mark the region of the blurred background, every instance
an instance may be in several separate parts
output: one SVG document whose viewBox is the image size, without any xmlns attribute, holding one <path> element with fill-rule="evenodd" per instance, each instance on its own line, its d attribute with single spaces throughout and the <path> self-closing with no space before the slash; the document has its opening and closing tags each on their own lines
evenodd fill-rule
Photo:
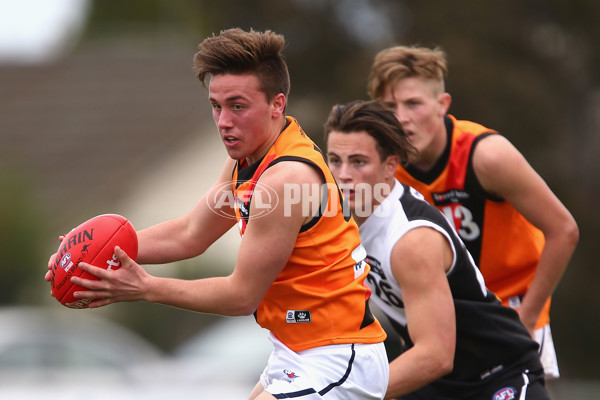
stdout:
<svg viewBox="0 0 600 400">
<path fill-rule="evenodd" d="M 447 90 L 454 96 L 450 112 L 459 118 L 476 121 L 499 131 L 514 143 L 574 215 L 581 230 L 581 241 L 553 299 L 552 325 L 562 378 L 550 384 L 556 398 L 598 398 L 600 374 L 600 317 L 600 297 L 594 295 L 600 276 L 593 243 L 600 238 L 600 217 L 595 200 L 600 194 L 600 2 L 593 0 L 465 0 L 450 2 L 427 0 L 254 0 L 250 1 L 158 0 L 0 0 L 0 297 L 0 304 L 7 312 L 19 308 L 22 320 L 36 320 L 56 312 L 66 319 L 62 326 L 80 325 L 85 318 L 94 318 L 123 328 L 170 361 L 178 354 L 197 354 L 197 360 L 213 363 L 218 359 L 230 385 L 237 383 L 236 370 L 245 364 L 253 381 L 243 382 L 239 399 L 250 393 L 269 352 L 254 343 L 266 341 L 265 331 L 252 324 L 237 326 L 227 318 L 188 312 L 156 304 L 130 303 L 89 311 L 65 310 L 49 294 L 49 286 L 43 279 L 49 255 L 58 247 L 58 236 L 93 216 L 104 213 L 124 214 L 139 229 L 187 212 L 213 182 L 226 155 L 211 118 L 207 94 L 192 72 L 192 59 L 198 43 L 211 34 L 232 27 L 268 29 L 286 35 L 286 54 L 292 81 L 288 110 L 318 144 L 322 145 L 323 125 L 332 105 L 366 97 L 366 78 L 375 53 L 396 43 L 438 46 L 447 51 L 449 64 Z M 148 266 L 150 273 L 191 279 L 231 273 L 239 238 L 233 230 L 201 257 L 171 266 Z M 0 379 L 20 354 L 4 359 L 0 348 Z M 204 340 L 217 355 L 189 350 Z M 18 323 L 0 313 L 2 330 Z M 49 324 L 25 328 L 47 336 Z M 209 332 L 228 325 L 237 336 Z M 205 379 L 201 385 L 206 389 L 218 381 Z M 23 395 L 21 388 L 4 394 Z M 227 352 L 234 342 L 241 350 Z M 100 391 L 95 399 L 110 395 Z M 190 393 L 200 393 L 191 384 Z M 197 375 L 190 382 L 201 382 Z"/>
</svg>

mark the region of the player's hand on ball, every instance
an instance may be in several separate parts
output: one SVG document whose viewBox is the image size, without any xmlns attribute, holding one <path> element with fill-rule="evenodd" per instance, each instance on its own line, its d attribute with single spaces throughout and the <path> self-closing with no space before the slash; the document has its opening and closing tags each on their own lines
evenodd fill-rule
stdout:
<svg viewBox="0 0 600 400">
<path fill-rule="evenodd" d="M 107 270 L 117 270 L 122 266 L 113 251 L 117 245 L 135 261 L 138 249 L 137 235 L 133 225 L 123 216 L 116 214 L 101 214 L 86 221 L 74 228 L 66 235 L 62 239 L 56 255 L 50 257 L 49 264 L 50 274 L 45 277 L 50 280 L 53 295 L 60 303 L 69 308 L 80 309 L 88 308 L 88 304 L 93 300 L 74 296 L 74 292 L 86 289 L 72 283 L 71 278 L 76 277 L 91 280 L 97 279 L 95 275 L 91 274 L 79 267 L 80 264 L 89 264 Z"/>
<path fill-rule="evenodd" d="M 48 270 L 45 275 L 44 278 L 46 281 L 50 282 L 52 278 L 52 271 L 57 255 L 57 253 L 53 253 L 50 257 L 48 263 Z M 64 238 L 64 235 L 60 235 L 62 236 L 59 236 L 59 240 L 61 243 Z M 51 290 L 51 295 L 53 295 L 52 292 Z"/>
<path fill-rule="evenodd" d="M 127 255 L 127 253 L 117 246 L 114 250 L 115 256 L 122 266 L 116 270 L 109 270 L 91 265 L 83 262 L 78 265 L 84 271 L 94 276 L 99 279 L 87 279 L 79 277 L 75 277 L 71 278 L 71 282 L 86 289 L 74 292 L 74 297 L 80 299 L 89 299 L 88 308 L 95 308 L 100 307 L 117 302 L 130 302 L 144 300 L 145 286 L 150 276 L 143 268 Z"/>
</svg>

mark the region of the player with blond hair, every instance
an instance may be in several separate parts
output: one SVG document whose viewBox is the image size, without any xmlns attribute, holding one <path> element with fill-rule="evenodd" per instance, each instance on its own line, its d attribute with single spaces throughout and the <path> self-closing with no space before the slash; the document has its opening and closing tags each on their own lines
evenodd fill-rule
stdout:
<svg viewBox="0 0 600 400">
<path fill-rule="evenodd" d="M 503 136 L 493 130 L 474 122 L 458 119 L 448 113 L 452 98 L 445 90 L 444 80 L 447 74 L 446 54 L 440 48 L 430 49 L 425 47 L 395 46 L 381 51 L 374 58 L 368 80 L 369 96 L 394 111 L 409 139 L 419 152 L 407 164 L 399 166 L 396 178 L 420 191 L 429 202 L 442 211 L 453 225 L 479 266 L 489 288 L 502 299 L 503 304 L 517 309 L 523 323 L 540 345 L 540 355 L 548 378 L 555 378 L 560 375 L 551 333 L 549 312 L 551 297 L 565 270 L 576 246 L 579 236 L 577 224 L 571 214 L 520 152 Z"/>
</svg>

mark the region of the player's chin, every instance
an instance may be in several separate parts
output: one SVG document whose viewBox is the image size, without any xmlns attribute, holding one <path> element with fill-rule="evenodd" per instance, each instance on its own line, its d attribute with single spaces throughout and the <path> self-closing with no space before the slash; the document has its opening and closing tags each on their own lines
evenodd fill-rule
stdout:
<svg viewBox="0 0 600 400">
<path fill-rule="evenodd" d="M 238 147 L 240 146 L 232 147 L 227 147 L 226 145 L 226 150 L 230 158 L 231 158 L 238 161 L 245 159 L 248 155 L 243 150 Z"/>
<path fill-rule="evenodd" d="M 350 210 L 352 210 L 352 214 L 355 215 L 361 215 L 361 206 L 360 202 L 357 202 L 353 197 L 352 199 L 348 199 L 348 205 Z"/>
<path fill-rule="evenodd" d="M 370 201 L 363 201 L 365 200 L 357 196 L 351 204 L 349 201 L 350 208 L 355 211 L 353 212 L 356 214 L 363 217 L 370 215 L 369 210 L 371 210 L 374 204 Z"/>
</svg>

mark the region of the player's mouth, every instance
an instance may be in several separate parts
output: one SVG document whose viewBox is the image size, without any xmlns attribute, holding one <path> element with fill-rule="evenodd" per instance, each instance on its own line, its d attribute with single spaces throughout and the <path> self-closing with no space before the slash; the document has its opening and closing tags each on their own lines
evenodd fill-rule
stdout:
<svg viewBox="0 0 600 400">
<path fill-rule="evenodd" d="M 353 199 L 355 196 L 355 191 L 353 187 L 353 186 L 346 184 L 340 184 L 339 187 L 343 194 L 346 199 Z"/>
<path fill-rule="evenodd" d="M 238 142 L 239 144 L 239 139 L 238 139 L 233 136 L 225 135 L 222 139 L 226 146 L 229 147 L 236 145 Z"/>
</svg>

